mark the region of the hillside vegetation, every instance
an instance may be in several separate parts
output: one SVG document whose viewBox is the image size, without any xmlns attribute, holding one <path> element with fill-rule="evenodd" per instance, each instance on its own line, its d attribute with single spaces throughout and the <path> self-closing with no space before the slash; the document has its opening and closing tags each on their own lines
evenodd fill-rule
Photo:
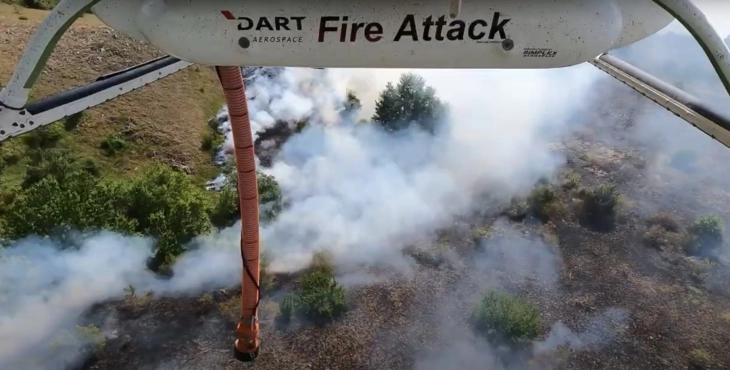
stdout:
<svg viewBox="0 0 730 370">
<path fill-rule="evenodd" d="M 179 245 L 196 235 L 211 231 L 209 216 L 216 206 L 218 195 L 204 191 L 204 183 L 221 171 L 212 164 L 213 146 L 203 147 L 204 138 L 219 143 L 223 138 L 207 124 L 223 104 L 222 91 L 212 68 L 194 66 L 134 92 L 0 144 L 0 188 L 3 206 L 0 210 L 0 235 L 11 240 L 31 234 L 60 235 L 73 228 L 89 229 L 102 228 L 122 232 L 156 236 L 161 246 L 154 265 L 168 262 L 181 251 Z M 98 76 L 143 62 L 162 54 L 149 45 L 131 40 L 104 26 L 92 15 L 86 15 L 73 26 L 61 40 L 32 92 L 31 100 L 91 82 Z M 20 8 L 16 5 L 0 4 L 0 26 L 4 31 L 0 36 L 0 81 L 8 80 L 26 45 L 42 12 Z"/>
</svg>

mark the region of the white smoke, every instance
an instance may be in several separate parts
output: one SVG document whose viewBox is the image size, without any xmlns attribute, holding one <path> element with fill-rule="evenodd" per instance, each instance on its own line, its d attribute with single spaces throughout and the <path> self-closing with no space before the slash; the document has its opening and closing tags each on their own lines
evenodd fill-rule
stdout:
<svg viewBox="0 0 730 370">
<path fill-rule="evenodd" d="M 371 262 L 390 257 L 412 238 L 449 222 L 455 216 L 483 206 L 476 198 L 486 192 L 503 200 L 530 187 L 538 178 L 550 173 L 563 162 L 563 156 L 550 150 L 551 141 L 560 139 L 567 131 L 567 122 L 581 105 L 591 83 L 600 73 L 585 65 L 560 70 L 538 71 L 490 71 L 434 70 L 411 71 L 423 76 L 450 108 L 451 115 L 443 130 L 432 136 L 414 130 L 394 136 L 386 134 L 373 124 L 324 126 L 315 118 L 309 118 L 310 126 L 285 144 L 272 168 L 265 171 L 277 177 L 289 206 L 274 223 L 263 229 L 263 236 L 273 253 L 272 270 L 297 269 L 307 262 L 312 249 L 329 248 L 341 257 L 340 262 Z M 337 80 L 354 81 L 367 89 L 360 96 L 363 102 L 371 101 L 387 81 L 397 80 L 402 70 L 372 71 L 352 71 L 336 70 Z M 344 86 L 338 92 L 344 99 Z"/>
<path fill-rule="evenodd" d="M 146 262 L 152 251 L 153 239 L 127 236 L 106 232 L 79 237 L 75 244 L 78 248 L 62 250 L 50 240 L 33 237 L 22 240 L 0 251 L 0 369 L 65 369 L 65 361 L 71 362 L 78 357 L 78 350 L 88 344 L 88 338 L 75 336 L 65 337 L 64 333 L 73 329 L 79 318 L 92 304 L 123 296 L 127 287 L 132 286 L 139 292 L 153 291 L 157 295 L 196 295 L 204 290 L 235 285 L 240 278 L 241 261 L 231 257 L 237 254 L 240 225 L 196 239 L 192 251 L 182 256 L 173 267 L 174 275 L 171 279 L 161 279 L 146 269 Z M 53 345 L 63 341 L 63 350 L 59 354 Z"/>
<path fill-rule="evenodd" d="M 418 71 L 449 105 L 452 113 L 446 127 L 433 136 L 414 131 L 387 136 L 374 125 L 340 121 L 347 88 L 353 89 L 365 105 L 363 117 L 370 116 L 374 98 L 387 81 L 395 81 L 402 71 L 322 70 L 286 69 L 277 76 L 257 78 L 247 89 L 254 129 L 257 133 L 279 121 L 309 120 L 309 127 L 288 141 L 268 172 L 278 179 L 288 206 L 276 221 L 262 230 L 263 240 L 273 259 L 271 268 L 293 271 L 307 261 L 314 248 L 327 247 L 337 253 L 339 263 L 374 263 L 396 255 L 410 239 L 448 223 L 453 217 L 483 206 L 478 197 L 486 192 L 504 198 L 528 188 L 540 177 L 549 173 L 562 163 L 561 155 L 550 150 L 549 143 L 566 132 L 566 124 L 579 106 L 592 81 L 600 74 L 584 66 L 548 71 Z M 158 294 L 196 294 L 203 290 L 235 284 L 240 278 L 239 240 L 240 224 L 231 228 L 196 240 L 197 249 L 181 257 L 174 267 L 174 277 L 163 281 L 144 268 L 153 241 L 103 232 L 77 239 L 77 248 L 62 251 L 50 241 L 29 237 L 4 250 L 0 262 L 0 369 L 62 369 L 63 363 L 47 348 L 49 340 L 74 326 L 91 304 L 124 296 L 124 288 L 132 285 L 140 292 L 151 290 Z M 84 341 L 74 344 L 79 349 Z"/>
</svg>

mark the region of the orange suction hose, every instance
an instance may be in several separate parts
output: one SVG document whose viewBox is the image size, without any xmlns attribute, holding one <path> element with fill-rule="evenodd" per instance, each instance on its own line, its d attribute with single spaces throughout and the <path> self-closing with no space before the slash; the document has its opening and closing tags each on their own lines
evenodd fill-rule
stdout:
<svg viewBox="0 0 730 370">
<path fill-rule="evenodd" d="M 236 340 L 234 346 L 234 358 L 243 361 L 253 361 L 259 354 L 259 342 L 258 338 L 259 326 L 257 313 L 260 296 L 259 281 L 259 211 L 257 181 L 252 132 L 242 74 L 240 67 L 215 67 L 223 88 L 233 137 L 237 175 L 241 222 L 241 252 L 243 264 L 241 307 L 241 317 L 236 329 Z"/>
</svg>

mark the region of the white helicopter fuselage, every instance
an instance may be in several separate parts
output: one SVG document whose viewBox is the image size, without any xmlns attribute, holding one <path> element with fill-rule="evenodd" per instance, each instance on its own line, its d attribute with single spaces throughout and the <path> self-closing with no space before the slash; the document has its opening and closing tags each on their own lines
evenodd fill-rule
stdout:
<svg viewBox="0 0 730 370">
<path fill-rule="evenodd" d="M 464 0 L 456 17 L 453 0 L 386 1 L 382 0 L 205 0 L 103 0 L 91 9 L 106 24 L 135 38 L 148 41 L 163 51 L 186 61 L 208 65 L 231 66 L 258 66 L 422 68 L 551 68 L 569 66 L 591 60 L 600 54 L 650 36 L 668 25 L 674 18 L 650 0 L 561 0 L 557 1 L 495 0 Z"/>
</svg>

